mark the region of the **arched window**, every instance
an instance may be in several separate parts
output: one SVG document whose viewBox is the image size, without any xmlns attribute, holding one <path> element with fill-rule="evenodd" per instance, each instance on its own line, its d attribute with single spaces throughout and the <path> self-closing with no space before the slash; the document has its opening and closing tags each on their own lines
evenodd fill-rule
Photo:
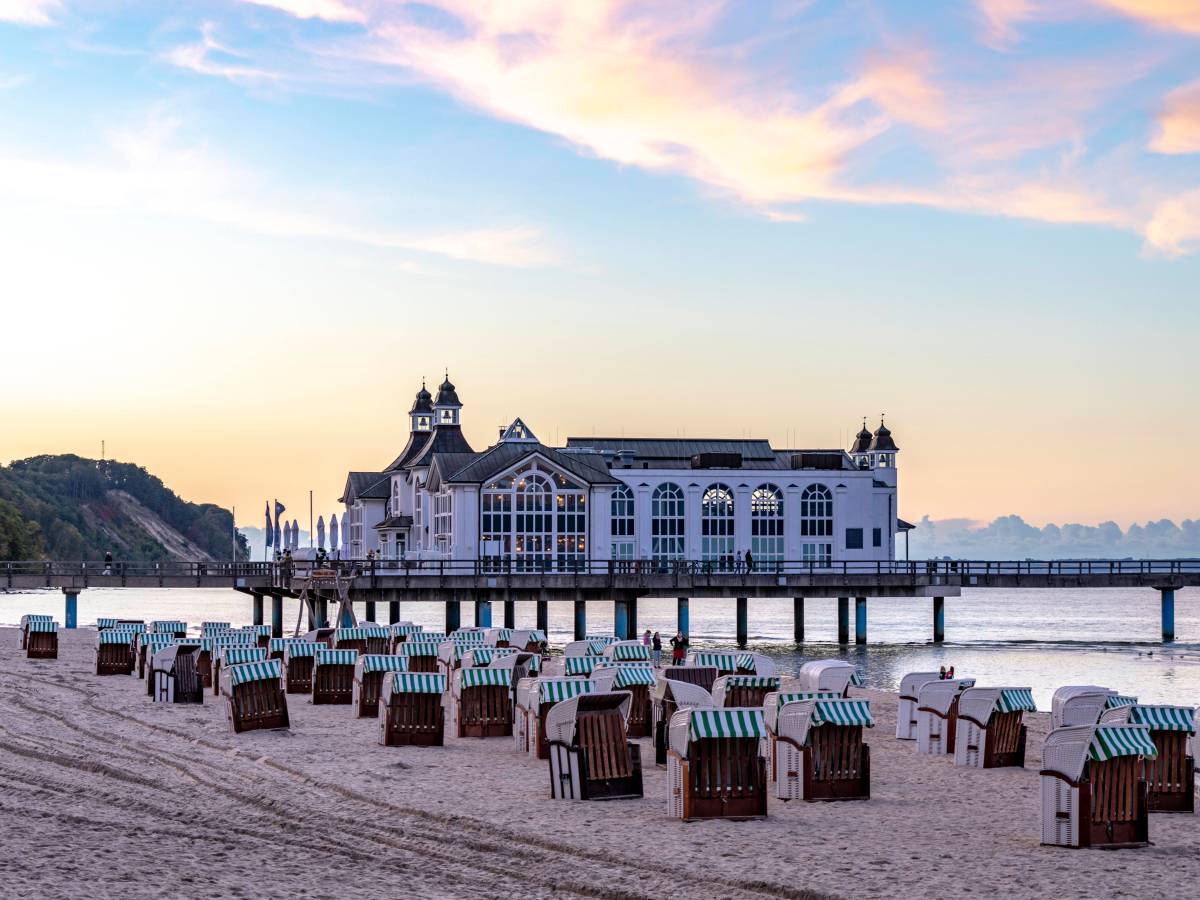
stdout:
<svg viewBox="0 0 1200 900">
<path fill-rule="evenodd" d="M 801 535 L 804 540 L 802 544 L 802 559 L 811 565 L 829 565 L 832 560 L 833 510 L 833 497 L 829 488 L 821 484 L 815 484 L 805 488 L 801 496 Z"/>
<path fill-rule="evenodd" d="M 652 556 L 655 561 L 659 562 L 685 558 L 685 501 L 683 492 L 677 484 L 665 483 L 654 489 L 652 496 L 651 522 L 652 540 Z"/>
<path fill-rule="evenodd" d="M 784 561 L 784 505 L 782 493 L 778 487 L 772 484 L 763 484 L 756 488 L 751 497 L 751 546 L 756 566 Z"/>
<path fill-rule="evenodd" d="M 733 557 L 735 542 L 734 498 L 729 488 L 723 484 L 715 484 L 709 486 L 702 495 L 701 520 L 702 534 L 702 560 L 722 562 Z"/>
<path fill-rule="evenodd" d="M 628 485 L 621 484 L 612 493 L 611 508 L 612 560 L 633 560 L 636 554 L 635 503 L 633 492 Z"/>
<path fill-rule="evenodd" d="M 537 462 L 530 462 L 514 473 L 485 485 L 481 495 L 481 553 L 485 565 L 509 558 L 518 572 L 573 568 L 586 557 L 586 496 L 583 488 L 558 473 L 538 469 Z"/>
</svg>

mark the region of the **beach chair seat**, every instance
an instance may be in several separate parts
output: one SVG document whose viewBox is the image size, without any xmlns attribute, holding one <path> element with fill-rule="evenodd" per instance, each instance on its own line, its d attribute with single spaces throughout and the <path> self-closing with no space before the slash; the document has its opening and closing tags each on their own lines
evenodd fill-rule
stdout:
<svg viewBox="0 0 1200 900">
<path fill-rule="evenodd" d="M 639 746 L 628 738 L 626 724 L 632 698 L 627 691 L 599 692 L 585 690 L 554 705 L 547 713 L 545 724 L 551 779 L 551 795 L 553 799 L 604 800 L 642 797 L 643 793 L 641 760 Z"/>
<path fill-rule="evenodd" d="M 267 659 L 267 648 L 261 647 L 256 643 L 252 645 L 248 644 L 226 645 L 220 646 L 214 651 L 212 659 L 212 680 L 213 696 L 219 696 L 220 690 L 220 673 L 224 666 L 260 661 Z"/>
<path fill-rule="evenodd" d="M 220 688 L 226 699 L 226 716 L 232 732 L 238 734 L 253 730 L 290 729 L 286 692 L 283 687 L 283 662 L 277 659 L 263 659 L 257 661 L 228 665 L 221 671 Z"/>
<path fill-rule="evenodd" d="M 1042 844 L 1072 847 L 1125 848 L 1146 846 L 1149 841 L 1147 791 L 1143 759 L 1153 759 L 1157 753 L 1148 727 L 1140 725 L 1104 724 L 1100 725 L 1066 726 L 1053 730 L 1043 743 L 1043 764 L 1041 772 L 1041 840 Z"/>
<path fill-rule="evenodd" d="M 1108 706 L 1108 697 L 1117 695 L 1116 691 L 1106 687 L 1094 685 L 1070 685 L 1057 688 L 1052 697 L 1050 725 L 1051 730 L 1066 726 L 1085 725 L 1094 725 L 1098 723 L 1101 715 Z"/>
<path fill-rule="evenodd" d="M 734 674 L 719 677 L 714 683 L 712 694 L 715 706 L 719 707 L 761 707 L 768 694 L 780 691 L 780 678 L 775 675 L 767 676 Z"/>
<path fill-rule="evenodd" d="M 764 755 L 767 761 L 768 777 L 773 783 L 778 777 L 778 749 L 777 745 L 779 712 L 786 704 L 809 700 L 839 699 L 838 695 L 832 691 L 781 691 L 768 693 L 762 704 L 766 734 L 764 741 Z"/>
<path fill-rule="evenodd" d="M 627 733 L 630 738 L 648 737 L 652 732 L 653 718 L 651 694 L 657 682 L 654 668 L 650 665 L 635 662 L 618 664 L 594 670 L 592 676 L 598 691 L 628 691 L 632 699 L 627 719 Z"/>
<path fill-rule="evenodd" d="M 352 700 L 356 717 L 379 717 L 379 699 L 381 695 L 384 679 L 391 673 L 407 671 L 408 658 L 387 654 L 361 654 L 355 664 L 353 679 Z"/>
<path fill-rule="evenodd" d="M 1195 809 L 1195 764 L 1191 744 L 1196 732 L 1194 708 L 1185 706 L 1138 704 L 1116 706 L 1101 714 L 1100 724 L 1131 724 L 1147 726 L 1158 755 L 1144 760 L 1148 810 L 1152 813 L 1193 813 Z"/>
<path fill-rule="evenodd" d="M 850 686 L 863 686 L 863 680 L 855 667 L 849 663 L 842 660 L 815 660 L 803 664 L 797 674 L 799 691 L 832 691 L 840 697 L 848 697 Z"/>
<path fill-rule="evenodd" d="M 443 697 L 446 689 L 444 676 L 437 673 L 396 672 L 385 675 L 379 702 L 380 730 L 379 743 L 384 746 L 444 746 L 444 720 Z"/>
<path fill-rule="evenodd" d="M 916 740 L 918 731 L 918 694 L 920 687 L 929 682 L 943 680 L 941 672 L 915 672 L 905 674 L 901 679 L 898 692 L 899 693 L 896 720 L 896 738 L 902 740 Z"/>
<path fill-rule="evenodd" d="M 103 629 L 97 633 L 97 650 L 95 674 L 99 676 L 116 675 L 131 675 L 135 669 L 131 649 L 135 632 L 112 629 Z"/>
<path fill-rule="evenodd" d="M 719 709 L 692 708 L 677 711 L 670 721 L 667 771 L 668 811 L 671 816 L 686 821 L 709 818 L 748 819 L 766 817 L 768 787 L 762 746 L 765 730 L 762 710 L 757 708 Z"/>
<path fill-rule="evenodd" d="M 869 748 L 863 740 L 863 729 L 874 726 L 869 700 L 820 697 L 789 702 L 778 707 L 773 745 L 775 760 L 773 771 L 776 797 L 785 800 L 825 801 L 870 799 L 870 763 Z"/>
<path fill-rule="evenodd" d="M 327 647 L 322 643 L 296 639 L 285 645 L 283 658 L 284 684 L 286 692 L 290 694 L 311 694 L 313 687 L 313 669 L 316 652 Z"/>
<path fill-rule="evenodd" d="M 518 702 L 514 712 L 514 734 L 522 733 L 524 738 L 518 737 L 518 747 L 537 759 L 547 761 L 550 757 L 547 718 L 552 709 L 558 704 L 579 695 L 597 692 L 596 683 L 587 678 L 560 676 L 524 678 L 517 684 L 525 686 L 525 692 L 518 692 Z"/>
<path fill-rule="evenodd" d="M 512 737 L 513 722 L 512 668 L 484 668 L 462 668 L 454 670 L 451 695 L 451 714 L 452 726 L 457 737 Z"/>
<path fill-rule="evenodd" d="M 440 643 L 431 641 L 417 640 L 411 636 L 408 640 L 395 647 L 396 655 L 405 656 L 408 660 L 408 671 L 422 673 L 440 673 L 439 651 Z"/>
<path fill-rule="evenodd" d="M 960 696 L 962 691 L 974 686 L 974 679 L 948 679 L 924 684 L 918 692 L 918 723 L 917 746 L 918 752 L 929 755 L 946 755 L 954 753 Z"/>
<path fill-rule="evenodd" d="M 180 639 L 187 637 L 187 622 L 176 620 L 153 620 L 150 624 L 149 632 L 156 634 L 161 634 Z"/>
<path fill-rule="evenodd" d="M 23 645 L 28 659 L 58 659 L 58 627 L 57 623 L 47 618 L 40 618 L 23 623 Z"/>
<path fill-rule="evenodd" d="M 717 677 L 715 668 L 707 667 L 702 668 L 679 666 L 661 670 L 651 697 L 652 728 L 654 737 L 656 765 L 662 767 L 667 765 L 668 729 L 671 718 L 677 710 L 692 707 L 710 708 L 715 706 L 715 701 L 705 684 L 711 686 Z"/>
<path fill-rule="evenodd" d="M 199 644 L 176 642 L 154 651 L 149 666 L 149 680 L 153 689 L 151 696 L 155 702 L 172 703 L 203 703 L 204 687 L 198 669 Z"/>
<path fill-rule="evenodd" d="M 338 705 L 353 703 L 353 687 L 355 667 L 359 654 L 356 650 L 318 648 L 314 656 L 312 674 L 312 704 L 317 705 L 333 704 Z"/>
<path fill-rule="evenodd" d="M 955 765 L 984 768 L 1024 767 L 1027 728 L 1022 721 L 1024 712 L 1036 711 L 1031 688 L 989 688 L 972 687 L 963 690 L 959 696 L 954 749 Z"/>
</svg>

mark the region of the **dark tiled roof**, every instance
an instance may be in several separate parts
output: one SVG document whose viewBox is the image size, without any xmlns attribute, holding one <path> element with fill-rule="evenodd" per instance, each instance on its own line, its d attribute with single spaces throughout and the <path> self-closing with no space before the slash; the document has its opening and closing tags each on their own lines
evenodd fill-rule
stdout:
<svg viewBox="0 0 1200 900">
<path fill-rule="evenodd" d="M 880 426 L 875 432 L 872 440 L 869 449 L 873 451 L 888 452 L 895 452 L 899 449 L 895 443 L 890 430 L 881 422 Z"/>
<path fill-rule="evenodd" d="M 854 453 L 860 453 L 868 451 L 870 448 L 872 437 L 871 432 L 867 429 L 865 419 L 863 427 L 857 435 L 854 443 L 849 452 Z"/>
<path fill-rule="evenodd" d="M 430 465 L 435 454 L 448 453 L 475 453 L 463 436 L 459 426 L 437 425 L 423 446 L 406 465 L 410 467 Z"/>
<path fill-rule="evenodd" d="M 393 515 L 387 517 L 376 525 L 374 527 L 378 529 L 410 528 L 414 522 L 412 516 L 398 515 Z"/>
<path fill-rule="evenodd" d="M 473 483 L 482 484 L 527 456 L 539 454 L 553 464 L 586 483 L 593 484 L 613 484 L 620 483 L 609 472 L 602 458 L 596 455 L 568 453 L 553 449 L 539 443 L 523 442 L 498 443 L 452 474 L 446 476 L 444 480 L 457 483 Z"/>
<path fill-rule="evenodd" d="M 430 436 L 431 432 L 411 432 L 408 441 L 397 458 L 384 470 L 391 472 L 407 467 L 424 447 Z"/>
<path fill-rule="evenodd" d="M 914 530 L 917 526 L 904 520 L 901 518 L 897 517 L 896 524 L 897 530 L 901 532 L 912 530 Z"/>
<path fill-rule="evenodd" d="M 349 472 L 345 489 L 339 502 L 349 502 L 354 499 L 386 499 L 391 496 L 390 474 L 382 472 Z"/>
<path fill-rule="evenodd" d="M 614 452 L 621 450 L 632 451 L 639 460 L 650 461 L 658 459 L 689 459 L 696 455 L 706 453 L 740 453 L 744 461 L 760 460 L 769 461 L 774 460 L 774 453 L 768 440 L 682 439 L 634 438 L 605 438 L 568 437 L 567 448 L 591 448 L 602 451 Z"/>
<path fill-rule="evenodd" d="M 439 390 L 435 400 L 435 406 L 452 405 L 457 406 L 461 406 L 455 387 L 447 377 L 439 387 Z"/>
</svg>

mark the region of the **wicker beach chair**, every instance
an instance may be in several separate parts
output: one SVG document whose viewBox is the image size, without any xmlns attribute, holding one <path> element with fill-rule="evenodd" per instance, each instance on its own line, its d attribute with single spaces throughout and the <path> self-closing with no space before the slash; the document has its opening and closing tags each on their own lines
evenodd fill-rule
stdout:
<svg viewBox="0 0 1200 900">
<path fill-rule="evenodd" d="M 318 649 L 314 656 L 312 678 L 312 701 L 313 705 L 334 704 L 351 704 L 353 699 L 353 687 L 355 667 L 359 654 L 357 650 L 333 649 Z"/>
<path fill-rule="evenodd" d="M 422 630 L 421 626 L 416 625 L 410 622 L 403 622 L 399 623 L 395 623 L 386 627 L 389 639 L 389 648 L 388 652 L 394 654 L 398 645 L 410 639 L 417 639 L 413 636 L 420 634 Z"/>
<path fill-rule="evenodd" d="M 380 744 L 386 746 L 444 746 L 444 712 L 442 704 L 443 695 L 446 689 L 444 676 L 436 673 L 397 672 L 385 677 L 379 703 L 380 727 Z"/>
<path fill-rule="evenodd" d="M 181 639 L 187 637 L 187 623 L 182 621 L 174 620 L 153 620 L 150 624 L 150 632 L 156 634 L 163 634 Z"/>
<path fill-rule="evenodd" d="M 1193 813 L 1195 809 L 1195 772 L 1194 751 L 1191 746 L 1196 732 L 1194 708 L 1185 706 L 1131 704 L 1112 708 L 1101 714 L 1100 725 L 1141 725 L 1147 727 L 1157 752 L 1157 757 L 1145 759 L 1148 811 L 1152 813 Z"/>
<path fill-rule="evenodd" d="M 610 661 L 619 662 L 648 662 L 652 659 L 650 647 L 638 641 L 632 640 L 613 641 L 605 645 L 599 655 Z"/>
<path fill-rule="evenodd" d="M 690 667 L 707 667 L 716 668 L 718 676 L 732 674 L 771 676 L 776 675 L 777 669 L 773 661 L 763 654 L 748 652 L 709 650 L 697 650 L 690 653 L 687 662 Z"/>
<path fill-rule="evenodd" d="M 918 718 L 917 711 L 919 687 L 932 681 L 944 680 L 941 672 L 912 672 L 904 675 L 900 681 L 896 725 L 896 738 L 902 740 L 916 740 L 918 731 Z"/>
<path fill-rule="evenodd" d="M 201 648 L 195 643 L 176 642 L 154 651 L 149 664 L 149 680 L 153 686 L 152 698 L 155 702 L 172 703 L 203 703 L 204 687 L 198 671 L 198 658 Z"/>
<path fill-rule="evenodd" d="M 295 639 L 285 646 L 283 658 L 284 684 L 286 692 L 290 694 L 311 694 L 313 683 L 313 669 L 316 652 L 328 648 L 322 643 L 312 642 Z"/>
<path fill-rule="evenodd" d="M 458 738 L 475 737 L 512 736 L 513 722 L 512 668 L 461 668 L 454 671 L 451 695 L 451 726 Z"/>
<path fill-rule="evenodd" d="M 840 697 L 847 697 L 850 686 L 862 686 L 863 680 L 853 665 L 841 660 L 819 660 L 806 663 L 801 666 L 797 676 L 799 691 L 832 691 Z"/>
<path fill-rule="evenodd" d="M 222 694 L 226 697 L 226 716 L 232 732 L 238 734 L 246 731 L 272 729 L 290 729 L 290 723 L 286 694 L 282 684 L 283 664 L 279 659 L 267 659 L 228 666 L 222 669 L 220 685 Z"/>
<path fill-rule="evenodd" d="M 39 618 L 25 623 L 23 629 L 26 657 L 30 659 L 58 659 L 58 624 L 52 620 L 43 619 Z"/>
<path fill-rule="evenodd" d="M 131 631 L 123 631 L 113 628 L 97 631 L 97 653 L 95 674 L 99 676 L 112 675 L 131 675 L 134 670 L 132 647 L 135 633 Z"/>
<path fill-rule="evenodd" d="M 593 671 L 592 678 L 600 692 L 628 691 L 631 696 L 631 703 L 627 719 L 627 732 L 630 739 L 652 735 L 653 719 L 651 695 L 657 681 L 654 668 L 650 665 L 638 663 L 623 663 L 607 667 L 598 668 Z"/>
<path fill-rule="evenodd" d="M 263 661 L 268 658 L 267 648 L 248 644 L 227 644 L 219 647 L 214 651 L 212 659 L 212 670 L 213 696 L 219 696 L 220 690 L 220 673 L 223 666 Z"/>
<path fill-rule="evenodd" d="M 832 801 L 870 799 L 870 768 L 869 747 L 863 742 L 863 728 L 874 726 L 869 701 L 864 699 L 822 698 L 789 702 L 779 707 L 775 730 L 775 763 L 774 768 L 775 796 L 783 800 Z"/>
<path fill-rule="evenodd" d="M 974 686 L 974 679 L 949 679 L 923 684 L 918 693 L 918 723 L 917 746 L 918 752 L 930 755 L 946 755 L 954 752 L 960 695 L 962 691 Z"/>
<path fill-rule="evenodd" d="M 145 633 L 137 635 L 134 646 L 138 679 L 145 678 L 154 653 L 178 640 L 184 640 L 175 637 L 173 633 Z M 151 686 L 147 692 L 152 695 L 153 691 Z"/>
<path fill-rule="evenodd" d="M 407 657 L 383 654 L 360 654 L 356 661 L 353 675 L 352 700 L 356 717 L 379 717 L 379 699 L 381 695 L 383 683 L 390 673 L 407 671 Z"/>
<path fill-rule="evenodd" d="M 485 668 L 506 656 L 515 656 L 518 652 L 517 648 L 507 647 L 498 647 L 480 646 L 466 649 L 460 661 L 461 666 L 465 668 Z"/>
<path fill-rule="evenodd" d="M 715 707 L 761 707 L 768 694 L 779 691 L 781 682 L 780 677 L 776 675 L 767 676 L 753 675 L 726 675 L 716 679 L 712 691 Z"/>
<path fill-rule="evenodd" d="M 667 765 L 668 729 L 671 718 L 677 710 L 696 707 L 703 708 L 714 708 L 715 701 L 705 684 L 712 686 L 716 677 L 716 669 L 709 667 L 700 668 L 679 666 L 661 670 L 652 695 L 651 705 L 656 765 L 663 767 Z"/>
<path fill-rule="evenodd" d="M 546 727 L 546 720 L 549 713 L 557 704 L 584 693 L 596 692 L 596 684 L 587 678 L 559 676 L 521 678 L 518 684 L 517 700 L 514 709 L 514 738 L 517 749 L 537 759 L 546 760 L 550 756 Z"/>
<path fill-rule="evenodd" d="M 21 617 L 19 624 L 19 648 L 27 651 L 28 632 L 30 623 L 35 622 L 49 622 L 53 621 L 53 616 L 37 614 L 26 614 Z"/>
<path fill-rule="evenodd" d="M 1052 700 L 1050 726 L 1052 730 L 1065 726 L 1082 725 L 1094 725 L 1098 723 L 1101 715 L 1108 706 L 1108 698 L 1118 693 L 1110 688 L 1093 685 L 1072 685 L 1059 687 L 1054 693 Z"/>
<path fill-rule="evenodd" d="M 783 707 L 789 703 L 795 703 L 807 700 L 839 699 L 838 695 L 831 691 L 791 691 L 768 693 L 763 701 L 764 723 L 766 734 L 764 741 L 764 755 L 767 761 L 768 776 L 773 783 L 778 777 L 778 760 L 779 752 L 777 747 L 779 714 Z"/>
<path fill-rule="evenodd" d="M 1024 767 L 1027 728 L 1022 721 L 1023 713 L 1037 711 L 1030 688 L 987 688 L 973 687 L 963 690 L 959 696 L 955 741 L 953 748 L 955 765 L 983 768 Z"/>
<path fill-rule="evenodd" d="M 762 748 L 765 729 L 762 709 L 716 709 L 693 708 L 676 711 L 669 724 L 667 773 L 668 809 L 670 816 L 687 821 L 710 818 L 748 819 L 766 817 L 768 786 Z"/>
<path fill-rule="evenodd" d="M 439 673 L 439 649 L 441 644 L 430 641 L 420 640 L 411 639 L 396 646 L 395 650 L 396 654 L 408 658 L 408 672 Z"/>
<path fill-rule="evenodd" d="M 231 623 L 227 621 L 223 622 L 205 621 L 201 623 L 200 635 L 202 638 L 211 636 L 215 633 L 222 632 L 227 632 L 231 630 Z"/>
<path fill-rule="evenodd" d="M 643 797 L 643 784 L 640 752 L 637 744 L 628 738 L 626 724 L 631 699 L 627 691 L 597 692 L 586 691 L 554 704 L 547 714 L 545 724 L 551 780 L 551 797 L 555 799 L 606 800 Z"/>
<path fill-rule="evenodd" d="M 1149 842 L 1147 791 L 1143 760 L 1156 757 L 1156 749 L 1147 727 L 1138 725 L 1085 725 L 1058 727 L 1048 735 L 1043 745 L 1043 763 L 1041 773 L 1041 840 L 1042 844 L 1073 847 L 1123 848 L 1144 846 Z"/>
</svg>

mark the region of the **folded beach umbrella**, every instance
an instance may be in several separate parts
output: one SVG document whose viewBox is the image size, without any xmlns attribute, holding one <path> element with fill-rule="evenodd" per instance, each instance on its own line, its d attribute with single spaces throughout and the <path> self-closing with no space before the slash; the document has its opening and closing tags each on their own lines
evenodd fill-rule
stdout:
<svg viewBox="0 0 1200 900">
<path fill-rule="evenodd" d="M 293 519 L 292 526 L 292 547 L 294 551 L 299 548 L 299 529 L 298 520 Z"/>
<path fill-rule="evenodd" d="M 323 516 L 318 516 L 317 525 L 317 547 L 324 550 L 325 542 L 325 522 Z"/>
<path fill-rule="evenodd" d="M 339 549 L 339 525 L 336 513 L 331 515 L 329 526 L 329 536 L 330 552 L 337 552 Z"/>
</svg>

